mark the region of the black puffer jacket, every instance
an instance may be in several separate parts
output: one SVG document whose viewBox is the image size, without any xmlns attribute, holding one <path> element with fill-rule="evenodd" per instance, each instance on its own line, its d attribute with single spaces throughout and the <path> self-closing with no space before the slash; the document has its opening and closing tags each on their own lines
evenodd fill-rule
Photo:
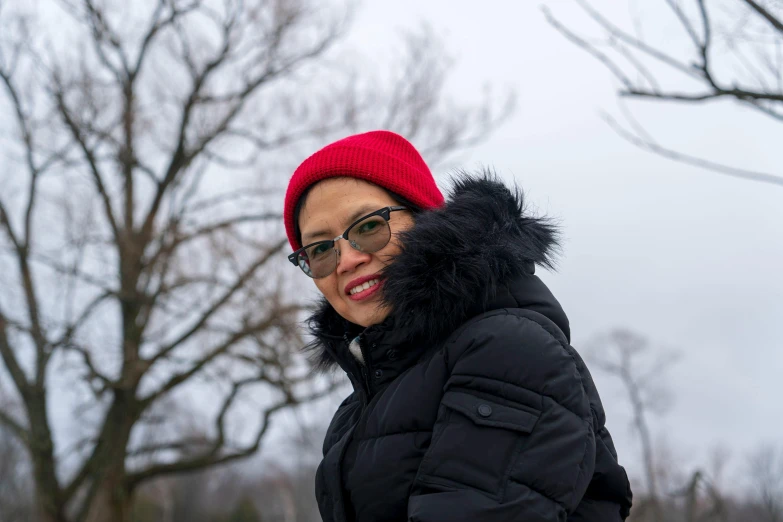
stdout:
<svg viewBox="0 0 783 522">
<path fill-rule="evenodd" d="M 533 271 L 534 264 L 550 265 L 555 241 L 553 227 L 525 215 L 521 196 L 489 176 L 459 179 L 445 208 L 417 215 L 417 224 L 402 236 L 403 251 L 385 271 L 384 297 L 393 309 L 388 320 L 362 331 L 344 320 L 324 301 L 310 323 L 323 366 L 338 364 L 349 376 L 355 390 L 337 410 L 324 441 L 324 457 L 316 477 L 316 496 L 325 522 L 562 521 L 619 522 L 628 515 L 632 497 L 625 470 L 619 465 L 596 388 L 581 358 L 569 344 L 569 321 L 557 301 Z M 356 362 L 345 343 L 358 334 L 366 366 Z"/>
</svg>

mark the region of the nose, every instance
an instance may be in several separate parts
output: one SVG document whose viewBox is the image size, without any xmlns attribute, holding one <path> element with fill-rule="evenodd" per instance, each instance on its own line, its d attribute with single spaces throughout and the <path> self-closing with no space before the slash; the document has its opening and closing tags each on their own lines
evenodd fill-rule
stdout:
<svg viewBox="0 0 783 522">
<path fill-rule="evenodd" d="M 352 272 L 362 265 L 368 263 L 372 260 L 372 255 L 368 253 L 357 250 L 351 247 L 345 239 L 339 239 L 335 245 L 338 251 L 338 262 L 336 272 L 339 274 Z"/>
</svg>

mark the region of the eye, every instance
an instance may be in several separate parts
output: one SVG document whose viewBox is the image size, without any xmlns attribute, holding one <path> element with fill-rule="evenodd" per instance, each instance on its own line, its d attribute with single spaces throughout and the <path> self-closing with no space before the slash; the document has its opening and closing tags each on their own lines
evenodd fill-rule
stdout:
<svg viewBox="0 0 783 522">
<path fill-rule="evenodd" d="M 328 243 L 323 243 L 312 247 L 310 254 L 310 258 L 314 258 L 325 255 L 327 253 L 328 253 L 331 247 Z"/>
<path fill-rule="evenodd" d="M 357 232 L 360 234 L 368 234 L 376 231 L 381 225 L 381 219 L 370 219 L 360 224 L 357 228 Z"/>
</svg>

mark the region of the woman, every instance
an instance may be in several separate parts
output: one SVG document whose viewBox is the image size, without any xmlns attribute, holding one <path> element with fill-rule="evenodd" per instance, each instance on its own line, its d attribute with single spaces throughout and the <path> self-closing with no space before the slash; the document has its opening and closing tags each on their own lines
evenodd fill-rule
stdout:
<svg viewBox="0 0 783 522">
<path fill-rule="evenodd" d="M 313 280 L 324 298 L 310 323 L 322 367 L 340 366 L 350 378 L 354 392 L 339 406 L 326 435 L 323 460 L 316 475 L 316 496 L 325 522 L 560 521 L 615 522 L 627 518 L 632 498 L 625 470 L 619 465 L 596 388 L 582 360 L 569 344 L 569 324 L 561 306 L 534 272 L 535 263 L 551 268 L 557 233 L 550 223 L 524 214 L 522 196 L 487 174 L 459 179 L 446 203 L 421 155 L 402 137 L 386 131 L 376 131 L 336 141 L 305 160 L 294 173 L 287 190 L 284 213 L 287 234 L 294 251 L 288 258 Z"/>
</svg>

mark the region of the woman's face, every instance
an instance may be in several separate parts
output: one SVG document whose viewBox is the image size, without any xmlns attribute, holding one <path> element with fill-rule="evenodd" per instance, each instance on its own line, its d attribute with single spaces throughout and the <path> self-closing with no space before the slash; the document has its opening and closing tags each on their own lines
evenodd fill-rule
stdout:
<svg viewBox="0 0 783 522">
<path fill-rule="evenodd" d="M 412 226 L 415 222 L 408 211 L 391 212 L 389 224 L 392 234 L 391 240 L 385 247 L 374 253 L 361 252 L 351 247 L 344 239 L 338 240 L 334 247 L 340 252 L 336 269 L 329 276 L 314 280 L 317 287 L 332 306 L 342 317 L 358 325 L 365 327 L 382 322 L 389 313 L 388 307 L 382 305 L 379 289 L 382 282 L 366 290 L 352 295 L 350 290 L 363 282 L 379 279 L 381 270 L 400 250 L 396 235 Z M 388 193 L 376 185 L 353 178 L 342 177 L 323 180 L 312 187 L 299 216 L 299 225 L 304 246 L 316 241 L 331 239 L 341 234 L 358 218 L 385 207 L 398 205 Z"/>
</svg>

